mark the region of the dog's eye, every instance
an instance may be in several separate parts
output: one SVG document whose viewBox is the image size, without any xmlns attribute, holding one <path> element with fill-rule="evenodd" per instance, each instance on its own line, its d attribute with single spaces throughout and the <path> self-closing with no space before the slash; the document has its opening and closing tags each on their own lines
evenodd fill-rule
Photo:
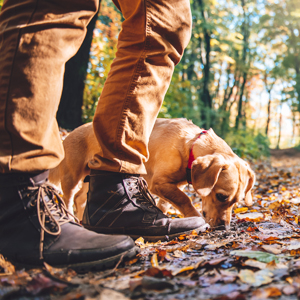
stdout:
<svg viewBox="0 0 300 300">
<path fill-rule="evenodd" d="M 226 202 L 224 201 L 228 200 L 229 196 L 222 194 L 218 193 L 217 195 L 216 193 L 216 198 L 221 202 Z"/>
</svg>

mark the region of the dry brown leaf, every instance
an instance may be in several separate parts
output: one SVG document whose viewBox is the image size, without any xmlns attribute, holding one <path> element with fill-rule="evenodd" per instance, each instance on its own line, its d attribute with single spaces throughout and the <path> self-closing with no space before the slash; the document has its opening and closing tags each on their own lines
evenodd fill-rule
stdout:
<svg viewBox="0 0 300 300">
<path fill-rule="evenodd" d="M 268 288 L 259 289 L 254 291 L 253 294 L 254 297 L 251 299 L 255 298 L 256 299 L 268 299 L 273 297 L 277 297 L 281 296 L 281 291 L 276 287 L 266 287 Z"/>
<path fill-rule="evenodd" d="M 13 274 L 15 271 L 15 267 L 9 262 L 4 259 L 4 258 L 0 253 L 0 275 L 4 273 L 6 275 Z M 4 272 L 1 273 L 1 268 L 2 268 Z"/>
<path fill-rule="evenodd" d="M 276 254 L 280 254 L 281 252 L 281 246 L 277 244 L 272 244 L 274 245 L 263 245 L 262 248 L 268 252 L 271 253 Z"/>
<path fill-rule="evenodd" d="M 282 290 L 282 292 L 286 295 L 290 295 L 295 294 L 297 290 L 294 286 L 290 285 L 285 286 Z"/>
</svg>

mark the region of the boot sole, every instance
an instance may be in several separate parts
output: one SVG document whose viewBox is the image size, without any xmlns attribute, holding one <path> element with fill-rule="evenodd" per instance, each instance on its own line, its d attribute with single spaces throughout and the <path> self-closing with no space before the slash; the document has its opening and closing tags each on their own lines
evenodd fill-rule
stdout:
<svg viewBox="0 0 300 300">
<path fill-rule="evenodd" d="M 114 268 L 120 261 L 125 261 L 130 259 L 134 257 L 139 252 L 139 248 L 135 246 L 131 249 L 117 255 L 111 257 L 98 260 L 95 261 L 85 262 L 74 264 L 55 265 L 51 264 L 52 267 L 57 268 L 70 268 L 74 270 L 79 273 L 84 273 L 92 271 L 98 271 L 106 269 Z M 32 268 L 39 268 L 43 266 L 41 265 L 30 265 L 21 263 L 13 262 L 12 263 L 17 267 L 29 269 Z"/>
<path fill-rule="evenodd" d="M 138 235 L 132 234 L 129 232 L 125 232 L 124 233 L 122 229 L 102 228 L 96 227 L 83 225 L 86 229 L 97 232 L 98 233 L 115 235 L 114 234 L 120 235 L 118 234 L 125 234 L 129 236 L 133 239 L 137 239 L 137 238 L 141 237 L 146 241 L 152 242 L 163 241 L 168 241 L 185 234 L 188 235 L 193 232 L 196 231 L 198 235 L 200 232 L 204 232 L 209 228 L 210 228 L 209 224 L 206 223 L 201 226 L 197 228 L 172 234 L 170 235 L 149 236 L 143 235 Z"/>
<path fill-rule="evenodd" d="M 137 247 L 133 247 L 133 248 L 129 250 L 112 257 L 96 261 L 89 262 L 69 265 L 68 267 L 74 269 L 76 272 L 81 273 L 85 273 L 91 271 L 99 271 L 105 269 L 110 269 L 115 267 L 120 261 L 120 260 L 125 261 L 135 257 L 139 250 Z"/>
<path fill-rule="evenodd" d="M 207 224 L 202 225 L 202 226 L 195 229 L 186 231 L 184 232 L 176 233 L 171 235 L 157 236 L 142 236 L 143 237 L 145 241 L 154 242 L 161 240 L 162 241 L 166 241 L 174 239 L 182 235 L 188 235 L 195 231 L 196 231 L 198 235 L 200 232 L 204 232 L 211 227 Z M 140 237 L 141 236 L 136 235 L 130 235 L 129 233 L 129 235 L 132 239 L 136 239 Z"/>
</svg>

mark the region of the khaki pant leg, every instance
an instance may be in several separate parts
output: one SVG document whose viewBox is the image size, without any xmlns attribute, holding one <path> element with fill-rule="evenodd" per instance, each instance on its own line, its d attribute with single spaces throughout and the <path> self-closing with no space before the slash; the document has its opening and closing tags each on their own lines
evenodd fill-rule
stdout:
<svg viewBox="0 0 300 300">
<path fill-rule="evenodd" d="M 0 14 L 0 172 L 37 172 L 52 168 L 59 164 L 64 155 L 59 135 L 56 119 L 56 114 L 61 95 L 65 63 L 77 52 L 86 34 L 86 26 L 97 10 L 98 0 L 53 0 L 49 1 L 29 0 L 21 0 L 17 1 L 6 0 Z"/>
<path fill-rule="evenodd" d="M 168 89 L 175 65 L 179 62 L 188 43 L 191 33 L 191 16 L 189 0 L 120 0 L 115 4 L 122 12 L 125 19 L 118 40 L 118 49 L 99 101 L 93 121 L 95 133 L 101 149 L 94 157 L 89 166 L 93 169 L 140 174 L 145 174 L 144 163 L 149 156 L 147 147 L 150 135 L 167 89 Z"/>
</svg>

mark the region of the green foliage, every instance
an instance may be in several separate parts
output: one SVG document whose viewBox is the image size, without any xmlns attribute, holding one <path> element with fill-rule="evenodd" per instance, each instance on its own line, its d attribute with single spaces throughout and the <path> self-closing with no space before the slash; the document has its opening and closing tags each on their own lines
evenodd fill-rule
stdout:
<svg viewBox="0 0 300 300">
<path fill-rule="evenodd" d="M 182 75 L 181 68 L 179 67 L 175 69 L 172 79 L 171 84 L 165 97 L 161 109 L 159 113 L 159 117 L 170 118 L 179 118 L 184 117 L 184 118 L 196 120 L 200 118 L 200 111 L 199 104 L 196 100 L 196 97 L 193 92 L 195 89 L 192 85 L 191 80 L 183 80 Z"/>
<path fill-rule="evenodd" d="M 300 4 L 294 0 L 281 1 L 261 0 L 235 0 L 225 1 L 203 0 L 191 0 L 191 4 L 193 19 L 193 28 L 190 42 L 184 54 L 180 63 L 176 66 L 172 81 L 159 114 L 159 117 L 173 118 L 182 117 L 192 120 L 196 125 L 206 129 L 212 127 L 216 133 L 227 141 L 240 156 L 257 158 L 261 155 L 268 156 L 269 139 L 261 134 L 255 134 L 251 127 L 251 117 L 261 109 L 264 115 L 266 107 L 259 107 L 251 102 L 253 98 L 253 90 L 262 88 L 270 94 L 273 90 L 285 89 L 284 94 L 293 113 L 300 110 L 300 69 L 299 52 L 300 36 L 298 29 L 300 25 L 298 14 Z M 121 26 L 122 16 L 112 5 L 109 1 L 103 0 L 93 42 L 84 98 L 83 115 L 84 122 L 91 121 L 108 72 L 116 51 L 117 37 Z M 278 101 L 272 98 L 270 124 L 275 122 L 278 107 L 273 107 Z M 270 126 L 269 135 L 278 135 L 274 131 L 274 125 Z M 260 128 L 263 133 L 266 128 Z"/>
<path fill-rule="evenodd" d="M 256 134 L 256 136 L 252 130 L 246 129 L 248 130 L 241 130 L 228 132 L 225 138 L 226 142 L 230 145 L 233 151 L 239 156 L 243 158 L 253 158 L 255 159 L 263 157 L 267 157 L 270 155 L 269 150 L 269 142 L 268 138 L 260 133 Z"/>
<path fill-rule="evenodd" d="M 112 2 L 105 0 L 101 1 L 101 8 L 94 32 L 90 55 L 90 60 L 88 68 L 88 72 L 85 83 L 85 87 L 83 99 L 82 118 L 84 123 L 92 121 L 97 105 L 99 97 L 101 93 L 110 68 L 110 66 L 115 56 L 115 53 L 117 49 L 117 38 L 120 30 L 122 17 L 120 13 L 113 4 Z"/>
</svg>

